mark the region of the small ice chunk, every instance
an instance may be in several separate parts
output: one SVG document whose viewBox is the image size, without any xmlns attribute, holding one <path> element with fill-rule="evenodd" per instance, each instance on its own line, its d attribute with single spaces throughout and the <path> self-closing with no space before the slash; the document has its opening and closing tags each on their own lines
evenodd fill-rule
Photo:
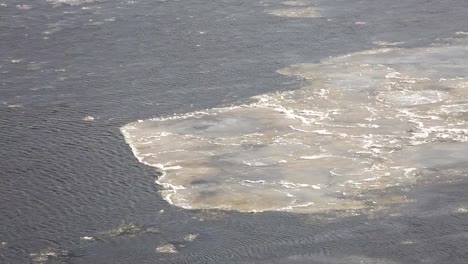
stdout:
<svg viewBox="0 0 468 264">
<path fill-rule="evenodd" d="M 24 10 L 28 10 L 32 8 L 30 5 L 16 5 L 17 9 Z"/>
<path fill-rule="evenodd" d="M 373 43 L 374 45 L 383 46 L 394 46 L 403 44 L 405 42 L 397 41 L 374 41 Z"/>
<path fill-rule="evenodd" d="M 303 1 L 286 1 L 281 3 L 284 5 L 289 6 L 305 6 L 310 5 L 307 2 Z"/>
<path fill-rule="evenodd" d="M 184 237 L 184 240 L 187 241 L 191 242 L 193 241 L 197 238 L 199 234 L 195 233 L 193 234 L 189 234 Z"/>
<path fill-rule="evenodd" d="M 155 248 L 156 252 L 163 253 L 178 253 L 178 252 L 175 246 L 171 244 L 165 244 L 167 245 L 163 245 Z"/>
<path fill-rule="evenodd" d="M 90 122 L 95 120 L 96 119 L 92 116 L 87 116 L 85 117 L 81 120 L 86 121 Z"/>
<path fill-rule="evenodd" d="M 296 18 L 320 18 L 321 16 L 320 12 L 318 8 L 311 7 L 308 7 L 304 8 L 290 8 L 273 10 L 269 12 L 269 14 L 281 17 Z"/>
</svg>

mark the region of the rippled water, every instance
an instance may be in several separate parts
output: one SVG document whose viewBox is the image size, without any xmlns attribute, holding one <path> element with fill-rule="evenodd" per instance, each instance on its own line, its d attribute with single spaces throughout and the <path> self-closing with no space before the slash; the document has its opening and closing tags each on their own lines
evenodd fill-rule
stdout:
<svg viewBox="0 0 468 264">
<path fill-rule="evenodd" d="M 465 175 L 465 104 L 466 58 L 467 4 L 462 0 L 438 1 L 257 1 L 50 1 L 22 2 L 2 0 L 0 6 L 0 263 L 465 263 L 467 258 L 467 203 Z M 190 164 L 199 177 L 195 181 L 183 171 L 189 164 L 177 164 L 161 179 L 159 170 L 141 163 L 134 157 L 120 130 L 132 125 L 157 125 L 140 132 L 163 131 L 184 136 L 196 135 L 203 140 L 211 137 L 236 146 L 245 130 L 251 132 L 243 147 L 224 148 L 214 145 L 215 160 Z M 255 214 L 211 209 L 188 210 L 167 203 L 171 189 L 155 184 L 156 179 L 162 185 L 173 180 L 186 187 L 184 197 L 192 207 L 209 208 L 231 205 L 231 209 L 246 211 L 277 210 L 292 203 L 271 191 L 279 186 L 299 198 L 295 204 L 318 203 L 320 199 L 353 202 L 353 210 L 305 210 L 267 211 Z M 261 204 L 244 203 L 250 196 L 262 196 L 261 188 L 272 197 Z M 411 176 L 401 184 L 392 177 L 371 180 L 380 169 L 383 174 Z M 190 148 L 193 139 L 158 145 L 168 150 L 172 147 Z M 234 180 L 214 176 L 206 168 L 226 171 Z M 150 164 L 172 162 L 169 156 L 156 155 Z M 363 178 L 345 174 L 353 170 L 360 172 L 370 170 Z M 379 183 L 376 188 L 356 188 L 373 181 Z M 318 177 L 305 181 L 305 174 L 312 170 Z M 203 153 L 211 146 L 205 141 L 198 146 Z M 241 180 L 234 171 L 239 168 L 247 176 Z M 230 184 L 235 187 L 233 192 L 219 192 Z M 389 85 L 388 89 L 374 90 L 375 84 Z M 273 142 L 275 137 L 284 138 L 286 145 Z M 244 194 L 234 204 L 233 193 Z M 221 194 L 224 200 L 208 199 Z M 375 137 L 362 137 L 371 130 Z M 276 178 L 265 178 L 265 170 Z M 133 122 L 151 118 L 155 121 Z M 382 179 L 392 179 L 387 186 Z M 329 196 L 339 190 L 341 195 Z"/>
</svg>

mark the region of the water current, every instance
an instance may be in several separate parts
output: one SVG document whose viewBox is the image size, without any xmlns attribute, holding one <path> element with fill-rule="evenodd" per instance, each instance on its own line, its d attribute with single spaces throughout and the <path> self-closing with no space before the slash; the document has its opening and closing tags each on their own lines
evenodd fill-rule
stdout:
<svg viewBox="0 0 468 264">
<path fill-rule="evenodd" d="M 464 0 L 340 0 L 254 1 L 248 0 L 192 1 L 170 0 L 0 0 L 0 263 L 36 264 L 57 263 L 377 263 L 466 263 L 468 258 L 467 131 L 467 67 L 468 3 Z"/>
</svg>

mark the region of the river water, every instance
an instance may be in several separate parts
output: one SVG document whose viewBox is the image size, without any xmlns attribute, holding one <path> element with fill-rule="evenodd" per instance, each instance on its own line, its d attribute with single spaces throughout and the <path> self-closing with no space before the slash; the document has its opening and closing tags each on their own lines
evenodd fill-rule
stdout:
<svg viewBox="0 0 468 264">
<path fill-rule="evenodd" d="M 62 0 L 29 2 L 1 0 L 0 11 L 0 263 L 466 263 L 468 255 L 467 135 L 468 3 L 462 0 L 436 1 L 246 1 L 126 1 Z"/>
</svg>

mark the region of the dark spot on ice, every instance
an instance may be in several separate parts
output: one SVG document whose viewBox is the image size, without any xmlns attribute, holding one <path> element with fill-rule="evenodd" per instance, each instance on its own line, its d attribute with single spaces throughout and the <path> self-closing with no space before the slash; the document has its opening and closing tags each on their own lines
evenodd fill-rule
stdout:
<svg viewBox="0 0 468 264">
<path fill-rule="evenodd" d="M 252 143 L 250 144 L 242 144 L 242 148 L 247 149 L 253 149 L 265 147 L 268 145 L 266 144 L 256 143 Z"/>
<path fill-rule="evenodd" d="M 207 125 L 203 124 L 205 125 L 195 125 L 192 127 L 196 130 L 205 130 L 209 128 L 210 126 L 211 128 L 211 125 Z"/>
<path fill-rule="evenodd" d="M 199 191 L 199 196 L 202 198 L 208 198 L 216 196 L 217 192 L 215 191 L 201 191 L 200 193 Z"/>
<path fill-rule="evenodd" d="M 207 180 L 203 180 L 201 179 L 199 180 L 195 180 L 191 181 L 192 186 L 193 185 L 208 184 L 211 182 Z"/>
</svg>

